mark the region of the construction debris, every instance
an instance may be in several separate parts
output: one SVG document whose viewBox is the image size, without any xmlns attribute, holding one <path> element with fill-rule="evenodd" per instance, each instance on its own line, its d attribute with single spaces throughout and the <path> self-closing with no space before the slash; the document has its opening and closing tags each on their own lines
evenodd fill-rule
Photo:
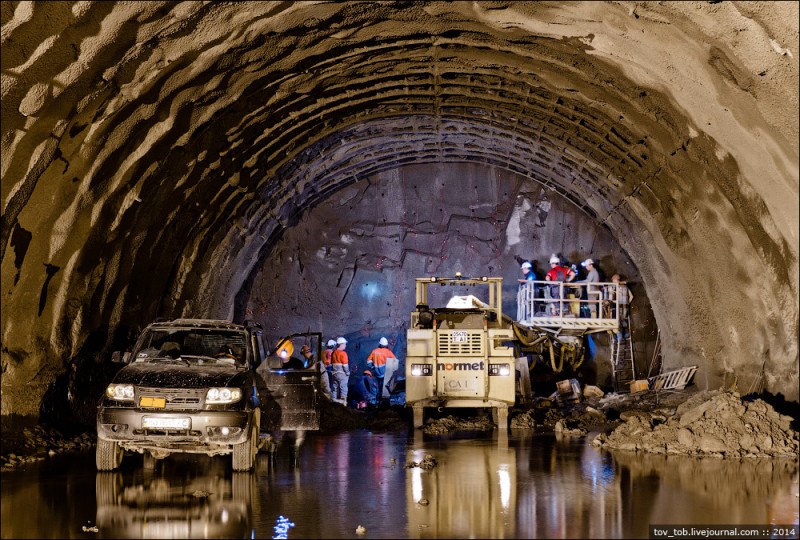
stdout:
<svg viewBox="0 0 800 540">
<path fill-rule="evenodd" d="M 594 439 L 593 444 L 605 448 L 667 454 L 677 454 L 734 457 L 764 457 L 797 456 L 800 445 L 797 432 L 791 428 L 792 418 L 778 413 L 767 403 L 760 399 L 745 401 L 735 392 L 712 391 L 699 393 L 674 409 L 666 408 L 649 411 L 626 411 L 620 414 L 620 420 L 625 422 L 608 435 L 601 434 Z"/>
<path fill-rule="evenodd" d="M 427 435 L 437 435 L 446 434 L 458 431 L 490 431 L 494 429 L 494 425 L 488 416 L 482 416 L 466 419 L 460 419 L 453 416 L 447 416 L 443 418 L 429 420 L 421 430 Z"/>
<path fill-rule="evenodd" d="M 412 461 L 404 467 L 409 469 L 417 467 L 425 470 L 429 470 L 433 468 L 438 464 L 435 458 L 429 454 L 426 454 L 421 462 L 416 462 Z"/>
</svg>

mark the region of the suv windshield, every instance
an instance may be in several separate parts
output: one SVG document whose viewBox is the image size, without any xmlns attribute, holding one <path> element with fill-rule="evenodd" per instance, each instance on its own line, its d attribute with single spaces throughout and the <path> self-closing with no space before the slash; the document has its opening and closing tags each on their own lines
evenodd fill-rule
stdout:
<svg viewBox="0 0 800 540">
<path fill-rule="evenodd" d="M 178 362 L 190 365 L 234 365 L 242 367 L 246 366 L 246 334 L 241 331 L 222 329 L 206 329 L 196 328 L 186 329 L 164 328 L 149 328 L 144 331 L 134 356 L 134 362 Z"/>
</svg>

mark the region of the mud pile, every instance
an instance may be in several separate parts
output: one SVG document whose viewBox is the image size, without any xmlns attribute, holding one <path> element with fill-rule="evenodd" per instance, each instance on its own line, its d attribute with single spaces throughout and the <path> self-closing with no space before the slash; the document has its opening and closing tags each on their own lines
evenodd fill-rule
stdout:
<svg viewBox="0 0 800 540">
<path fill-rule="evenodd" d="M 598 435 L 593 441 L 594 445 L 609 449 L 632 450 L 661 454 L 675 454 L 728 457 L 792 457 L 797 455 L 800 444 L 797 432 L 791 428 L 792 418 L 776 412 L 774 408 L 763 400 L 743 401 L 738 393 L 714 391 L 699 393 L 676 408 L 674 414 L 670 416 L 668 411 L 626 411 L 619 416 L 624 423 L 609 434 Z"/>
<path fill-rule="evenodd" d="M 619 425 L 618 421 L 608 416 L 602 411 L 591 406 L 588 401 L 572 405 L 567 408 L 534 408 L 512 416 L 510 424 L 511 429 L 532 429 L 540 431 L 554 431 L 558 434 L 573 436 L 580 436 L 585 435 L 590 431 L 610 431 Z"/>
<path fill-rule="evenodd" d="M 439 419 L 432 419 L 423 426 L 422 431 L 428 435 L 438 435 L 450 433 L 458 431 L 489 431 L 494 429 L 494 425 L 490 418 L 485 416 L 464 419 L 451 416 L 447 416 Z"/>
<path fill-rule="evenodd" d="M 96 438 L 95 434 L 85 433 L 70 436 L 64 435 L 60 430 L 43 425 L 36 425 L 22 429 L 20 433 L 15 435 L 4 433 L 2 454 L 0 458 L 2 465 L 2 470 L 8 470 L 27 463 L 42 460 L 49 456 L 88 449 L 95 445 Z"/>
</svg>

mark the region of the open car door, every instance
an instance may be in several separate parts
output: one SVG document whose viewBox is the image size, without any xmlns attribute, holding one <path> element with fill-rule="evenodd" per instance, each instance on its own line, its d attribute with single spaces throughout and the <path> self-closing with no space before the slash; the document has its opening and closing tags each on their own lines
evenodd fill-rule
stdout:
<svg viewBox="0 0 800 540">
<path fill-rule="evenodd" d="M 266 361 L 258 367 L 257 372 L 265 387 L 265 395 L 262 402 L 269 419 L 267 427 L 284 431 L 297 430 L 318 430 L 320 423 L 320 379 L 322 371 L 320 366 L 322 351 L 322 334 L 318 332 L 302 332 L 283 337 L 270 347 Z M 306 347 L 312 355 L 304 354 Z"/>
</svg>

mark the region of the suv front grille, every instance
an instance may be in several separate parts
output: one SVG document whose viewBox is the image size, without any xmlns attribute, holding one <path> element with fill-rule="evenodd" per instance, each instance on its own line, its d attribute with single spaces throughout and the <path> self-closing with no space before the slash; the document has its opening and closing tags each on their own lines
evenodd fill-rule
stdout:
<svg viewBox="0 0 800 540">
<path fill-rule="evenodd" d="M 440 330 L 437 334 L 437 356 L 484 356 L 484 332 L 481 330 Z M 464 341 L 454 341 L 456 338 L 456 334 L 460 334 L 459 339 L 466 337 Z"/>
<path fill-rule="evenodd" d="M 165 398 L 166 403 L 165 409 L 170 410 L 191 410 L 198 409 L 206 391 L 205 389 L 198 389 L 190 388 L 186 389 L 178 388 L 158 388 L 138 387 L 137 390 L 136 402 L 138 403 L 139 398 L 145 396 Z"/>
</svg>

